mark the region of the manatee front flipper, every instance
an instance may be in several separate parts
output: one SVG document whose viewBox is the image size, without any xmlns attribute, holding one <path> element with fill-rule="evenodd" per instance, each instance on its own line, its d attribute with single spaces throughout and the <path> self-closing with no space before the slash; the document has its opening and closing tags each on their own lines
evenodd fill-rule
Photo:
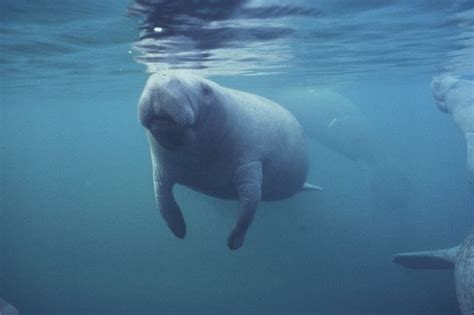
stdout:
<svg viewBox="0 0 474 315">
<path fill-rule="evenodd" d="M 166 175 L 160 170 L 159 163 L 154 151 L 156 143 L 152 136 L 149 134 L 153 172 L 153 180 L 155 196 L 155 199 L 160 211 L 161 215 L 175 236 L 181 239 L 185 238 L 186 231 L 186 227 L 182 213 L 174 198 L 172 191 L 174 183 L 168 179 Z"/>
<path fill-rule="evenodd" d="M 437 250 L 431 251 L 427 251 L 407 253 L 398 254 L 393 256 L 392 260 L 396 263 L 408 268 L 415 269 L 453 269 L 456 259 L 460 246 L 459 246 L 448 249 Z"/>
<path fill-rule="evenodd" d="M 229 236 L 227 241 L 228 249 L 235 250 L 241 247 L 245 239 L 245 234 L 252 221 L 255 214 L 256 208 L 261 198 L 262 172 L 262 163 L 259 161 L 255 161 L 244 165 L 238 168 L 235 172 L 233 178 L 233 184 L 237 192 L 240 203 L 239 216 L 237 223 Z"/>
<path fill-rule="evenodd" d="M 311 191 L 313 190 L 318 191 L 322 191 L 323 189 L 322 187 L 305 182 L 301 190 L 302 191 Z"/>
<path fill-rule="evenodd" d="M 166 183 L 162 182 L 159 186 L 155 188 L 155 197 L 160 210 L 161 215 L 175 236 L 181 239 L 185 238 L 186 231 L 186 227 L 182 213 L 179 207 L 176 202 L 172 192 L 173 185 Z"/>
</svg>

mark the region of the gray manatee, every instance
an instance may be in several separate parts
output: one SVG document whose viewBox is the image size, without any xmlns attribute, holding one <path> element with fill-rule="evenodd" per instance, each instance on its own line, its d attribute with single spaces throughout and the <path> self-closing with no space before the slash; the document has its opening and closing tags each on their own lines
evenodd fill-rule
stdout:
<svg viewBox="0 0 474 315">
<path fill-rule="evenodd" d="M 19 313 L 17 309 L 12 305 L 7 302 L 0 297 L 0 315 L 19 315 Z"/>
<path fill-rule="evenodd" d="M 173 233 L 179 238 L 185 238 L 186 228 L 183 216 L 172 194 L 173 184 L 181 184 L 204 194 L 225 199 L 238 199 L 240 203 L 240 211 L 238 220 L 227 241 L 228 247 L 233 250 L 240 248 L 244 242 L 245 234 L 253 219 L 257 205 L 260 200 L 269 201 L 287 198 L 302 190 L 313 190 L 319 188 L 305 183 L 308 170 L 308 158 L 307 147 L 302 127 L 286 109 L 267 99 L 243 92 L 226 88 L 206 79 L 188 74 L 154 74 L 148 79 L 139 103 L 139 120 L 146 129 L 151 152 L 155 197 L 162 216 Z"/>
<path fill-rule="evenodd" d="M 316 140 L 331 150 L 340 154 L 358 163 L 364 170 L 367 176 L 373 198 L 377 207 L 384 207 L 388 205 L 395 208 L 402 208 L 410 201 L 411 191 L 411 182 L 399 167 L 399 163 L 395 163 L 386 152 L 381 138 L 373 127 L 366 115 L 350 100 L 344 96 L 328 88 L 312 87 L 299 87 L 286 89 L 280 93 L 273 93 L 272 97 L 282 104 L 288 104 L 287 109 L 294 114 L 303 127 L 308 138 Z"/>
<path fill-rule="evenodd" d="M 460 246 L 447 249 L 398 254 L 393 257 L 393 262 L 412 269 L 454 269 L 455 284 L 457 297 L 462 314 L 466 315 L 470 315 L 474 314 L 474 233 L 471 233 Z"/>
<path fill-rule="evenodd" d="M 449 76 L 445 76 L 443 77 L 437 77 L 433 78 L 431 85 L 434 98 L 437 105 L 440 110 L 446 113 L 450 113 L 453 117 L 455 122 L 464 134 L 467 147 L 467 166 L 471 183 L 474 185 L 474 81 L 464 80 Z"/>
<path fill-rule="evenodd" d="M 328 148 L 345 156 L 352 160 L 364 163 L 370 165 L 376 164 L 382 154 L 380 145 L 373 129 L 366 116 L 362 113 L 358 107 L 345 97 L 329 89 L 305 87 L 301 88 L 287 89 L 279 95 L 278 93 L 272 96 L 283 104 L 288 104 L 287 108 L 294 114 L 302 125 L 308 137 L 316 139 Z"/>
</svg>

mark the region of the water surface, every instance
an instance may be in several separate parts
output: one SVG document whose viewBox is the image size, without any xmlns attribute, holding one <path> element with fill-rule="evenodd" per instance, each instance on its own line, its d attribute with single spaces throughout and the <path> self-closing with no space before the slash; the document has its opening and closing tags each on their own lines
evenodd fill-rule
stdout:
<svg viewBox="0 0 474 315">
<path fill-rule="evenodd" d="M 449 74 L 473 79 L 473 1 L 214 1 L 3 1 L 0 19 L 0 71 L 1 147 L 0 296 L 17 306 L 22 314 L 161 314 L 165 313 L 302 314 L 458 314 L 451 272 L 416 272 L 404 270 L 390 261 L 396 252 L 454 246 L 472 229 L 473 197 L 466 175 L 464 138 L 449 115 L 441 113 L 435 106 L 430 87 L 432 76 Z M 399 198 L 374 198 L 366 168 L 309 137 L 311 165 L 309 180 L 324 187 L 321 193 L 301 194 L 282 202 L 261 203 L 243 249 L 231 253 L 224 242 L 235 220 L 237 203 L 210 198 L 179 186 L 175 191 L 189 228 L 185 241 L 175 239 L 162 221 L 154 204 L 148 146 L 143 130 L 137 120 L 136 105 L 149 72 L 164 71 L 191 71 L 227 86 L 271 98 L 289 107 L 303 101 L 311 104 L 311 90 L 328 89 L 349 99 L 363 114 L 381 142 L 390 168 L 407 179 L 397 182 L 380 180 L 383 191 L 400 191 Z"/>
</svg>

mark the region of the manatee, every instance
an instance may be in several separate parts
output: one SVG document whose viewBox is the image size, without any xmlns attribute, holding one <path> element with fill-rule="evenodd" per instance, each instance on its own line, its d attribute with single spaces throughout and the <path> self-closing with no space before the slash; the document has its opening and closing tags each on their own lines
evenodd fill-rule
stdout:
<svg viewBox="0 0 474 315">
<path fill-rule="evenodd" d="M 227 239 L 227 246 L 232 250 L 240 248 L 243 244 L 246 232 L 250 225 L 259 202 L 285 199 L 302 190 L 319 190 L 318 186 L 305 183 L 308 171 L 308 157 L 306 140 L 302 128 L 293 115 L 281 106 L 263 97 L 223 87 L 207 79 L 189 74 L 179 73 L 152 74 L 146 84 L 138 105 L 140 123 L 146 128 L 151 154 L 155 198 L 163 218 L 176 237 L 184 239 L 186 232 L 186 225 L 181 211 L 172 193 L 173 185 L 180 184 L 204 194 L 224 199 L 237 199 L 240 204 L 238 221 Z"/>
<path fill-rule="evenodd" d="M 12 305 L 7 302 L 0 297 L 0 315 L 19 315 L 19 313 L 17 309 Z"/>
<path fill-rule="evenodd" d="M 454 273 L 456 293 L 458 301 L 462 314 L 466 315 L 470 315 L 474 314 L 474 231 L 465 240 L 461 245 L 452 248 L 446 249 L 397 254 L 393 258 L 394 262 L 408 268 L 415 269 L 454 269 Z"/>
<path fill-rule="evenodd" d="M 352 103 L 349 99 L 338 93 L 326 88 L 308 87 L 286 89 L 279 94 L 274 94 L 275 99 L 289 105 L 287 109 L 294 114 L 302 125 L 307 136 L 317 140 L 330 149 L 345 156 L 349 159 L 371 165 L 376 163 L 382 153 L 380 144 L 370 123 L 367 118 L 356 105 Z"/>
<path fill-rule="evenodd" d="M 402 208 L 408 204 L 412 195 L 411 189 L 412 185 L 405 173 L 401 170 L 398 163 L 392 159 L 385 149 L 382 136 L 380 137 L 368 118 L 357 105 L 343 95 L 328 88 L 314 87 L 298 87 L 286 89 L 280 93 L 272 93 L 273 98 L 283 104 L 288 104 L 287 109 L 294 114 L 303 127 L 308 139 L 317 141 L 329 149 L 357 163 L 364 171 L 367 176 L 373 199 L 377 207 L 385 207 L 389 205 L 395 208 Z"/>
<path fill-rule="evenodd" d="M 436 104 L 441 111 L 452 115 L 455 122 L 460 129 L 464 134 L 467 147 L 467 166 L 470 182 L 474 188 L 474 81 L 458 79 L 458 78 L 450 76 L 440 76 L 433 78 L 432 83 L 431 82 L 432 91 Z"/>
</svg>

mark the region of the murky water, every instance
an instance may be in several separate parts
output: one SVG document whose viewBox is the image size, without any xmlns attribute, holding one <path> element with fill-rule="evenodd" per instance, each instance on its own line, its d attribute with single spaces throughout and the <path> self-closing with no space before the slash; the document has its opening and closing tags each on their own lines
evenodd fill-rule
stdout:
<svg viewBox="0 0 474 315">
<path fill-rule="evenodd" d="M 472 230 L 474 202 L 466 164 L 466 144 L 463 131 L 450 115 L 438 110 L 430 85 L 433 77 L 449 75 L 473 83 L 473 5 L 471 1 L 212 1 L 45 1 L 5 1 L 1 3 L 0 105 L 1 113 L 0 297 L 17 307 L 21 314 L 354 314 L 459 314 L 451 271 L 414 272 L 391 263 L 394 253 L 458 245 Z M 193 72 L 225 86 L 267 97 L 292 111 L 306 131 L 310 160 L 309 181 L 325 188 L 320 192 L 305 192 L 280 202 L 261 202 L 242 249 L 229 252 L 225 241 L 236 220 L 238 202 L 216 199 L 178 185 L 173 191 L 186 219 L 188 231 L 185 240 L 176 239 L 162 220 L 154 200 L 148 141 L 137 118 L 137 104 L 149 72 Z M 474 92 L 464 98 L 472 103 Z"/>
</svg>

